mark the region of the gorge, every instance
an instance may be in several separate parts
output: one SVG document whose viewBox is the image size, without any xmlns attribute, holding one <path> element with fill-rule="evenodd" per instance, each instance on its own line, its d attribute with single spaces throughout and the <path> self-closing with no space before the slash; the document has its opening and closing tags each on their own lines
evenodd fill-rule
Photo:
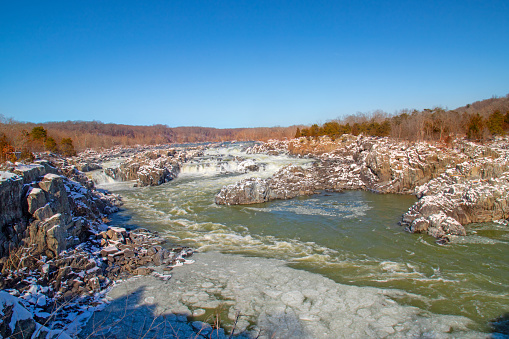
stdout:
<svg viewBox="0 0 509 339">
<path fill-rule="evenodd" d="M 346 137 L 337 141 L 299 139 L 261 144 L 217 144 L 167 149 L 143 149 L 132 153 L 100 159 L 99 153 L 82 154 L 73 161 L 83 169 L 95 163 L 103 168 L 87 173 L 100 190 L 106 189 L 121 196 L 123 204 L 120 211 L 110 215 L 108 225 L 133 230 L 145 228 L 176 246 L 193 248 L 195 264 L 175 268 L 169 281 L 152 274 L 114 287 L 109 293 L 112 301 L 105 311 L 96 313 L 96 321 L 106 314 L 120 314 L 128 303 L 134 322 L 146 317 L 155 323 L 167 321 L 184 333 L 196 333 L 214 310 L 223 309 L 224 327 L 231 330 L 238 311 L 242 316 L 235 324 L 236 333 L 242 336 L 324 338 L 353 334 L 375 337 L 417 336 L 427 334 L 437 337 L 488 336 L 508 305 L 505 258 L 507 254 L 508 232 L 506 224 L 506 138 L 482 147 L 459 139 L 451 148 L 439 145 L 401 143 L 382 138 Z M 121 325 L 101 334 L 121 335 Z M 175 314 L 175 320 L 161 320 L 167 314 Z M 149 333 L 162 335 L 159 326 Z M 117 181 L 104 173 L 117 173 Z M 205 330 L 204 337 L 217 332 Z"/>
</svg>

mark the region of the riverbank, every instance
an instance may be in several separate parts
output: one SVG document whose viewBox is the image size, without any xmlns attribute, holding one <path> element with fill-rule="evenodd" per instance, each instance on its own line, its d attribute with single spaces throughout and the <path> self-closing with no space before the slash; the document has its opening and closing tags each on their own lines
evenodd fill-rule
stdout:
<svg viewBox="0 0 509 339">
<path fill-rule="evenodd" d="M 167 272 L 187 261 L 186 257 L 192 254 L 192 249 L 177 247 L 163 247 L 166 241 L 154 233 L 139 228 L 131 231 L 118 227 L 108 227 L 105 223 L 110 214 L 118 211 L 121 204 L 120 197 L 103 190 L 97 190 L 93 182 L 75 167 L 68 164 L 66 159 L 59 158 L 57 163 L 41 160 L 31 164 L 12 164 L 6 167 L 7 171 L 0 171 L 0 268 L 1 274 L 0 311 L 3 316 L 0 326 L 0 336 L 5 337 L 27 337 L 43 335 L 53 338 L 77 334 L 83 324 L 94 311 L 104 306 L 104 295 L 114 281 L 136 275 L 145 275 L 153 273 L 154 269 L 146 266 L 164 267 Z M 161 279 L 169 279 L 170 275 L 166 273 L 156 275 Z"/>
</svg>

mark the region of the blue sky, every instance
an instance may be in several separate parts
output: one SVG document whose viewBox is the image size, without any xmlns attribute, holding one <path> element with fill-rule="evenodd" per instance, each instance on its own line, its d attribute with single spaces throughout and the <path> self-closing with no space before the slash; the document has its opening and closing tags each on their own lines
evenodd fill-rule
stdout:
<svg viewBox="0 0 509 339">
<path fill-rule="evenodd" d="M 110 122 L 141 125 L 166 124 L 170 126 L 247 127 L 322 123 L 337 117 L 380 109 L 390 113 L 403 108 L 423 109 L 438 106 L 451 109 L 479 100 L 509 94 L 509 1 L 277 1 L 131 1 L 127 0 L 25 1 L 0 1 L 0 114 L 17 120 L 35 122 L 77 120 Z"/>
</svg>

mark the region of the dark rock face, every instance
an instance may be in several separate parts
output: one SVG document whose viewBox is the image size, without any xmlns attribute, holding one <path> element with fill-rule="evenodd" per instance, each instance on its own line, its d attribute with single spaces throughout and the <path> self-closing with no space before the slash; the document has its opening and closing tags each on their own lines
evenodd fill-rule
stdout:
<svg viewBox="0 0 509 339">
<path fill-rule="evenodd" d="M 46 162 L 38 164 L 18 166 L 13 172 L 18 174 L 0 182 L 0 258 L 23 243 L 36 245 L 40 253 L 53 257 L 63 250 L 80 242 L 87 234 L 91 220 L 98 220 L 117 209 L 120 202 L 118 197 L 93 190 L 93 183 L 88 188 L 57 173 L 61 170 L 51 166 Z M 73 177 L 79 176 L 75 169 L 67 170 Z M 82 178 L 85 184 L 91 181 Z"/>
<path fill-rule="evenodd" d="M 23 215 L 22 205 L 23 189 L 23 177 L 17 176 L 10 179 L 0 182 L 0 229 L 2 229 L 7 225 L 15 221 L 20 219 Z"/>
</svg>

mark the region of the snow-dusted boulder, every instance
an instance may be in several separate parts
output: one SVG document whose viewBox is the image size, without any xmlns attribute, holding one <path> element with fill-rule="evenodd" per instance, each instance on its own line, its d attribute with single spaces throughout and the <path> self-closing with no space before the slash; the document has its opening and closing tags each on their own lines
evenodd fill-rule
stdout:
<svg viewBox="0 0 509 339">
<path fill-rule="evenodd" d="M 22 304 L 19 299 L 11 295 L 4 291 L 0 291 L 0 337 L 5 338 L 27 338 L 70 339 L 71 337 L 66 333 L 61 330 L 52 330 L 36 322 L 33 317 L 32 313 L 27 310 Z"/>
<path fill-rule="evenodd" d="M 121 164 L 116 168 L 109 168 L 105 169 L 105 174 L 117 180 L 124 181 L 137 180 L 137 186 L 156 186 L 170 181 L 177 177 L 180 172 L 180 164 L 201 153 L 192 150 L 188 151 L 178 151 L 171 149 L 169 150 L 145 151 L 130 158 Z"/>
</svg>

